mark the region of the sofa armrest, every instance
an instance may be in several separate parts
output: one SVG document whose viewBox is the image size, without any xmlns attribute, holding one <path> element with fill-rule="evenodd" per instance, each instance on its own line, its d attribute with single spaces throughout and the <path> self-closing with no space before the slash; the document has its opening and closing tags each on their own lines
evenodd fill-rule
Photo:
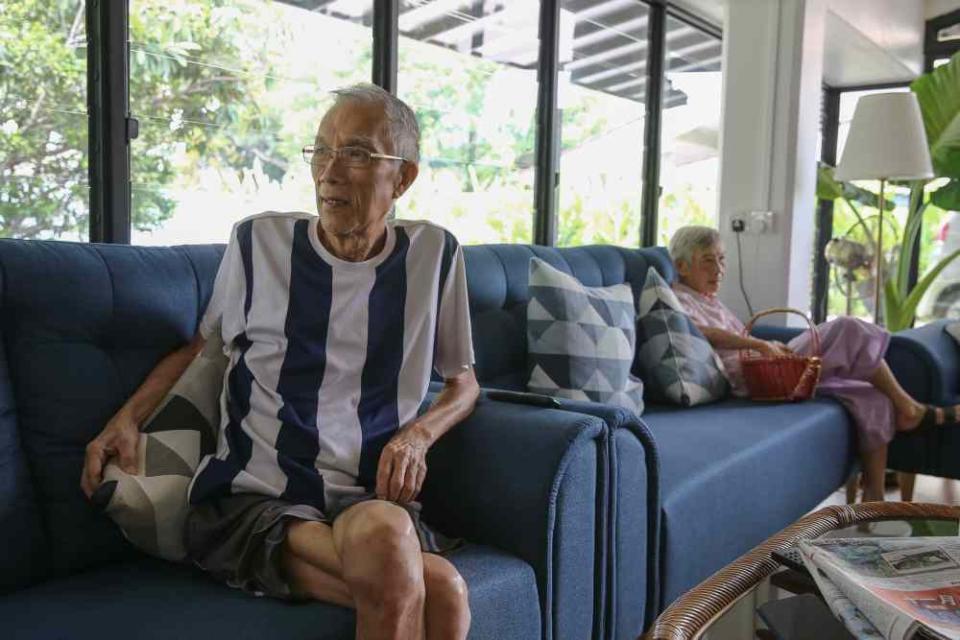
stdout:
<svg viewBox="0 0 960 640">
<path fill-rule="evenodd" d="M 590 637 L 594 618 L 594 581 L 599 523 L 603 517 L 597 498 L 605 489 L 604 478 L 598 478 L 599 458 L 605 456 L 607 431 L 604 422 L 596 417 L 561 410 L 490 401 L 481 397 L 473 413 L 437 442 L 428 455 L 428 474 L 421 497 L 426 520 L 436 522 L 444 532 L 477 543 L 491 545 L 519 557 L 531 565 L 537 577 L 545 638 Z"/>
<path fill-rule="evenodd" d="M 659 455 L 654 438 L 642 419 L 631 411 L 615 406 L 593 402 L 560 399 L 562 409 L 599 417 L 609 428 L 608 475 L 607 518 L 605 536 L 606 551 L 604 585 L 606 637 L 637 637 L 651 623 L 657 611 L 658 599 L 660 502 L 659 479 Z"/>
<path fill-rule="evenodd" d="M 751 335 L 763 340 L 775 340 L 783 343 L 787 343 L 795 337 L 803 332 L 805 329 L 797 327 L 788 327 L 768 325 L 755 325 L 751 331 Z"/>
<path fill-rule="evenodd" d="M 960 351 L 955 340 L 943 328 L 950 321 L 942 320 L 921 327 L 900 331 L 893 335 L 886 355 L 887 362 L 899 382 L 909 393 L 922 402 L 946 405 L 960 403 Z"/>
</svg>

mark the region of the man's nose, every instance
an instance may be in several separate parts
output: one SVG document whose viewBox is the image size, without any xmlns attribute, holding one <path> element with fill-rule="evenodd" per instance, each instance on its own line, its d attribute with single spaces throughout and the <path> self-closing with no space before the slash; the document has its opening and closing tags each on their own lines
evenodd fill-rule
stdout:
<svg viewBox="0 0 960 640">
<path fill-rule="evenodd" d="M 339 160 L 339 154 L 332 154 L 330 158 L 318 166 L 317 171 L 317 182 L 334 182 L 339 181 L 342 177 L 343 162 Z"/>
</svg>

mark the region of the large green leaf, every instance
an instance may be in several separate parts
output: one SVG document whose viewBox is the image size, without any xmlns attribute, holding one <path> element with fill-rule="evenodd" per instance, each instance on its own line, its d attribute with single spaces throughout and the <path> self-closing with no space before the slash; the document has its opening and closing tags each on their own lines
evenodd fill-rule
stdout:
<svg viewBox="0 0 960 640">
<path fill-rule="evenodd" d="M 891 316 L 887 317 L 886 329 L 893 332 L 908 328 L 912 325 L 918 304 L 923 296 L 942 271 L 954 260 L 960 256 L 960 250 L 956 250 L 939 261 L 936 266 L 925 274 L 905 298 L 900 299 L 895 295 L 893 305 L 889 301 L 885 305 L 885 310 L 889 311 L 891 306 L 895 307 L 893 316 L 894 322 L 890 322 Z"/>
<path fill-rule="evenodd" d="M 931 202 L 936 206 L 947 211 L 960 211 L 960 179 L 954 178 L 948 183 L 942 186 L 931 194 Z"/>
<path fill-rule="evenodd" d="M 956 178 L 960 178 L 960 53 L 953 55 L 949 62 L 917 78 L 911 85 L 911 89 L 916 95 L 919 102 L 935 171 L 938 176 Z"/>
<path fill-rule="evenodd" d="M 817 198 L 823 200 L 835 200 L 839 198 L 845 198 L 849 201 L 876 208 L 879 198 L 878 194 L 849 183 L 838 181 L 834 176 L 835 169 L 829 165 L 821 162 L 818 166 L 817 179 Z M 893 199 L 885 198 L 884 203 L 884 210 L 894 211 L 896 205 Z"/>
</svg>

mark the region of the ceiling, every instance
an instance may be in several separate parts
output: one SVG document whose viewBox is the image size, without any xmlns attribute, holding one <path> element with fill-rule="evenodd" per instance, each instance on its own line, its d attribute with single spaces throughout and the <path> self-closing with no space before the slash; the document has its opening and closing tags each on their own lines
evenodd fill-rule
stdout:
<svg viewBox="0 0 960 640">
<path fill-rule="evenodd" d="M 560 71 L 574 84 L 642 103 L 646 95 L 648 7 L 637 0 L 561 0 L 560 31 Z M 399 0 L 399 27 L 401 35 L 466 54 L 526 69 L 536 69 L 539 52 L 537 3 L 513 0 Z M 721 70 L 722 41 L 700 30 L 669 18 L 666 31 L 668 80 L 663 103 L 669 108 L 686 102 L 686 94 L 670 85 L 669 75 L 673 73 Z M 372 24 L 371 4 L 336 0 L 283 0 L 287 3 L 318 12 L 367 24 Z M 358 6 L 368 9 L 358 13 Z"/>
</svg>

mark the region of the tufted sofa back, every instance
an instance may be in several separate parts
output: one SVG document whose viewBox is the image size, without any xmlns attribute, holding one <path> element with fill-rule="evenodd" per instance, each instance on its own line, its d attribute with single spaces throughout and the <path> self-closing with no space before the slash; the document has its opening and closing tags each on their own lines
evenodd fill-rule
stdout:
<svg viewBox="0 0 960 640">
<path fill-rule="evenodd" d="M 0 589 L 15 588 L 50 573 L 63 574 L 119 558 L 129 552 L 116 527 L 88 506 L 78 485 L 85 444 L 99 433 L 106 422 L 163 356 L 189 339 L 207 302 L 222 251 L 220 245 L 164 248 L 34 241 L 0 240 L 0 455 Z"/>
<path fill-rule="evenodd" d="M 586 286 L 608 286 L 623 283 L 630 284 L 637 300 L 650 265 L 654 267 L 671 283 L 674 279 L 674 269 L 664 248 L 630 249 L 606 245 L 599 245 L 569 248 L 553 248 L 530 245 L 504 245 L 464 246 L 470 301 L 477 374 L 482 386 L 523 390 L 528 379 L 527 360 L 526 305 L 529 299 L 528 280 L 529 261 L 534 256 L 574 276 Z"/>
<path fill-rule="evenodd" d="M 0 240 L 0 549 L 0 594 L 52 575 L 65 574 L 123 557 L 130 552 L 116 527 L 89 507 L 78 486 L 85 447 L 163 356 L 193 336 L 200 316 L 207 303 L 224 246 L 143 247 L 36 241 Z M 608 246 L 559 249 L 518 245 L 491 245 L 465 247 L 478 375 L 483 385 L 522 389 L 527 381 L 525 312 L 530 257 L 537 256 L 593 287 L 629 282 L 637 294 L 651 264 L 671 280 L 674 274 L 665 252 L 659 249 L 631 250 Z"/>
</svg>

